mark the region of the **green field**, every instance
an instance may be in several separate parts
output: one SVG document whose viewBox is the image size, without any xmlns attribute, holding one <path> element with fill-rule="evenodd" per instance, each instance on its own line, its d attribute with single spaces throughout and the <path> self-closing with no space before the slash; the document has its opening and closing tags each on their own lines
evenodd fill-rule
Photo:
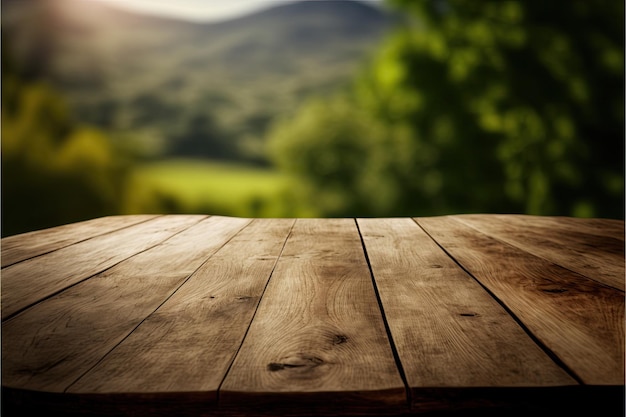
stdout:
<svg viewBox="0 0 626 417">
<path fill-rule="evenodd" d="M 296 208 L 292 200 L 289 204 L 289 188 L 293 185 L 288 177 L 274 170 L 261 168 L 240 164 L 188 159 L 171 159 L 139 165 L 135 168 L 132 175 L 126 199 L 126 213 L 202 213 L 220 215 L 251 217 L 276 217 L 311 216 L 316 214 L 302 208 Z"/>
</svg>

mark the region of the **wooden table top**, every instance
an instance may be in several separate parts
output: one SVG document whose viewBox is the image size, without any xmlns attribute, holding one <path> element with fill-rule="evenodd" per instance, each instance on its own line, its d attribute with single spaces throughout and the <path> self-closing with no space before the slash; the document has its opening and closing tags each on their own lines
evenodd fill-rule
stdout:
<svg viewBox="0 0 626 417">
<path fill-rule="evenodd" d="M 121 413 L 146 415 L 420 415 L 429 412 L 511 412 L 523 415 L 562 409 L 608 411 L 603 415 L 622 414 L 624 381 L 624 221 L 514 215 L 464 215 L 418 218 L 358 219 L 251 219 L 198 215 L 134 215 L 106 217 L 4 238 L 1 242 L 2 388 L 3 415 L 37 411 L 99 415 Z"/>
</svg>

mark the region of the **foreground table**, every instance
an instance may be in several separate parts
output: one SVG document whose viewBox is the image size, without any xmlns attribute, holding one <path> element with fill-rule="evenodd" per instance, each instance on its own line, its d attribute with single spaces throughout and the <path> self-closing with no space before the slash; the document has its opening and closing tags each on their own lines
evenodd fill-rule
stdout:
<svg viewBox="0 0 626 417">
<path fill-rule="evenodd" d="M 366 219 L 250 219 L 194 215 L 139 215 L 106 217 L 2 239 L 2 415 L 26 415 L 30 412 L 70 415 L 424 415 L 454 414 L 533 415 L 563 411 L 591 412 L 595 415 L 623 415 L 624 371 L 624 221 L 514 215 L 464 215 L 420 218 Z"/>
</svg>

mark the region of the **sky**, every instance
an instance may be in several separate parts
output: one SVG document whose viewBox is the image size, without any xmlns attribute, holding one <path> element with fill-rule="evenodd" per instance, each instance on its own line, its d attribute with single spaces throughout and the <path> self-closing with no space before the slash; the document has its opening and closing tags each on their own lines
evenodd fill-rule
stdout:
<svg viewBox="0 0 626 417">
<path fill-rule="evenodd" d="M 174 18 L 180 18 L 195 21 L 207 22 L 233 18 L 254 12 L 267 7 L 294 2 L 294 0 L 78 0 L 81 1 L 97 1 L 110 4 L 117 7 L 133 11 Z M 364 0 L 370 2 L 375 2 L 380 0 Z"/>
</svg>

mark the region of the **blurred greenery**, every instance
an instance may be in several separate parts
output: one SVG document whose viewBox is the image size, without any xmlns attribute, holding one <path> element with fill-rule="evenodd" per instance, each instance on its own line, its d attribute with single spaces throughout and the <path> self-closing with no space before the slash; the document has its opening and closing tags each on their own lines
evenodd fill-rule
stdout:
<svg viewBox="0 0 626 417">
<path fill-rule="evenodd" d="M 364 56 L 371 52 L 393 21 L 388 15 L 368 5 L 350 1 L 277 3 L 275 7 L 235 19 L 215 22 L 199 23 L 129 13 L 98 1 L 70 0 L 3 0 L 2 31 L 7 45 L 24 74 L 45 80 L 61 94 L 75 117 L 83 123 L 92 124 L 114 136 L 123 135 L 146 155 L 154 157 L 196 157 L 226 160 L 235 160 L 268 165 L 263 155 L 263 132 L 276 114 L 292 113 L 304 97 L 333 91 L 337 86 L 347 83 Z"/>
<path fill-rule="evenodd" d="M 415 17 L 389 37 L 374 60 L 359 76 L 352 87 L 328 101 L 312 100 L 293 118 L 278 123 L 268 137 L 269 151 L 277 165 L 301 180 L 304 187 L 294 192 L 311 204 L 316 204 L 325 216 L 389 216 L 432 215 L 467 212 L 517 212 L 533 214 L 624 218 L 624 3 L 619 1 L 442 1 L 393 0 L 393 5 Z"/>
<path fill-rule="evenodd" d="M 129 193 L 125 199 L 124 212 L 129 213 L 163 212 L 168 213 L 224 213 L 235 216 L 252 217 L 279 217 L 296 216 L 309 217 L 318 214 L 290 199 L 288 191 L 293 185 L 287 176 L 274 170 L 237 163 L 176 158 L 167 160 L 146 162 L 136 166 L 129 180 Z"/>
<path fill-rule="evenodd" d="M 71 1 L 12 3 L 14 10 L 27 16 L 32 5 L 63 7 L 54 12 L 73 19 L 48 25 L 42 11 L 21 36 L 7 37 L 3 14 L 2 83 L 2 236 L 110 214 L 143 213 L 204 213 L 257 217 L 421 216 L 473 212 L 624 218 L 624 2 L 606 0 L 513 1 L 388 0 L 402 18 L 349 84 L 341 81 L 354 61 L 351 42 L 364 36 L 343 37 L 338 50 L 322 53 L 322 45 L 334 45 L 329 31 L 321 44 L 297 31 L 296 19 L 313 9 L 286 8 L 222 25 L 199 27 L 171 21 L 152 21 L 103 9 L 89 17 L 88 10 L 68 12 Z M 370 10 L 338 5 L 375 23 L 374 39 L 389 22 Z M 230 41 L 203 49 L 207 37 L 222 34 Z M 306 22 L 346 32 L 339 18 L 329 26 L 320 25 L 319 17 Z M 320 16 L 339 16 L 329 4 Z M 267 36 L 282 20 L 291 24 Z M 361 54 L 367 48 L 362 42 L 353 50 Z M 210 70 L 207 63 L 218 58 L 218 66 Z M 275 60 L 263 51 L 284 57 Z M 103 11 L 111 14 L 106 26 Z M 271 49 L 272 38 L 280 47 Z"/>
<path fill-rule="evenodd" d="M 44 84 L 32 83 L 26 84 L 7 74 L 3 67 L 2 103 L 2 236 L 120 212 L 125 176 L 128 169 L 127 161 L 121 151 L 98 130 L 77 124 L 70 116 L 67 108 L 57 94 Z"/>
</svg>

